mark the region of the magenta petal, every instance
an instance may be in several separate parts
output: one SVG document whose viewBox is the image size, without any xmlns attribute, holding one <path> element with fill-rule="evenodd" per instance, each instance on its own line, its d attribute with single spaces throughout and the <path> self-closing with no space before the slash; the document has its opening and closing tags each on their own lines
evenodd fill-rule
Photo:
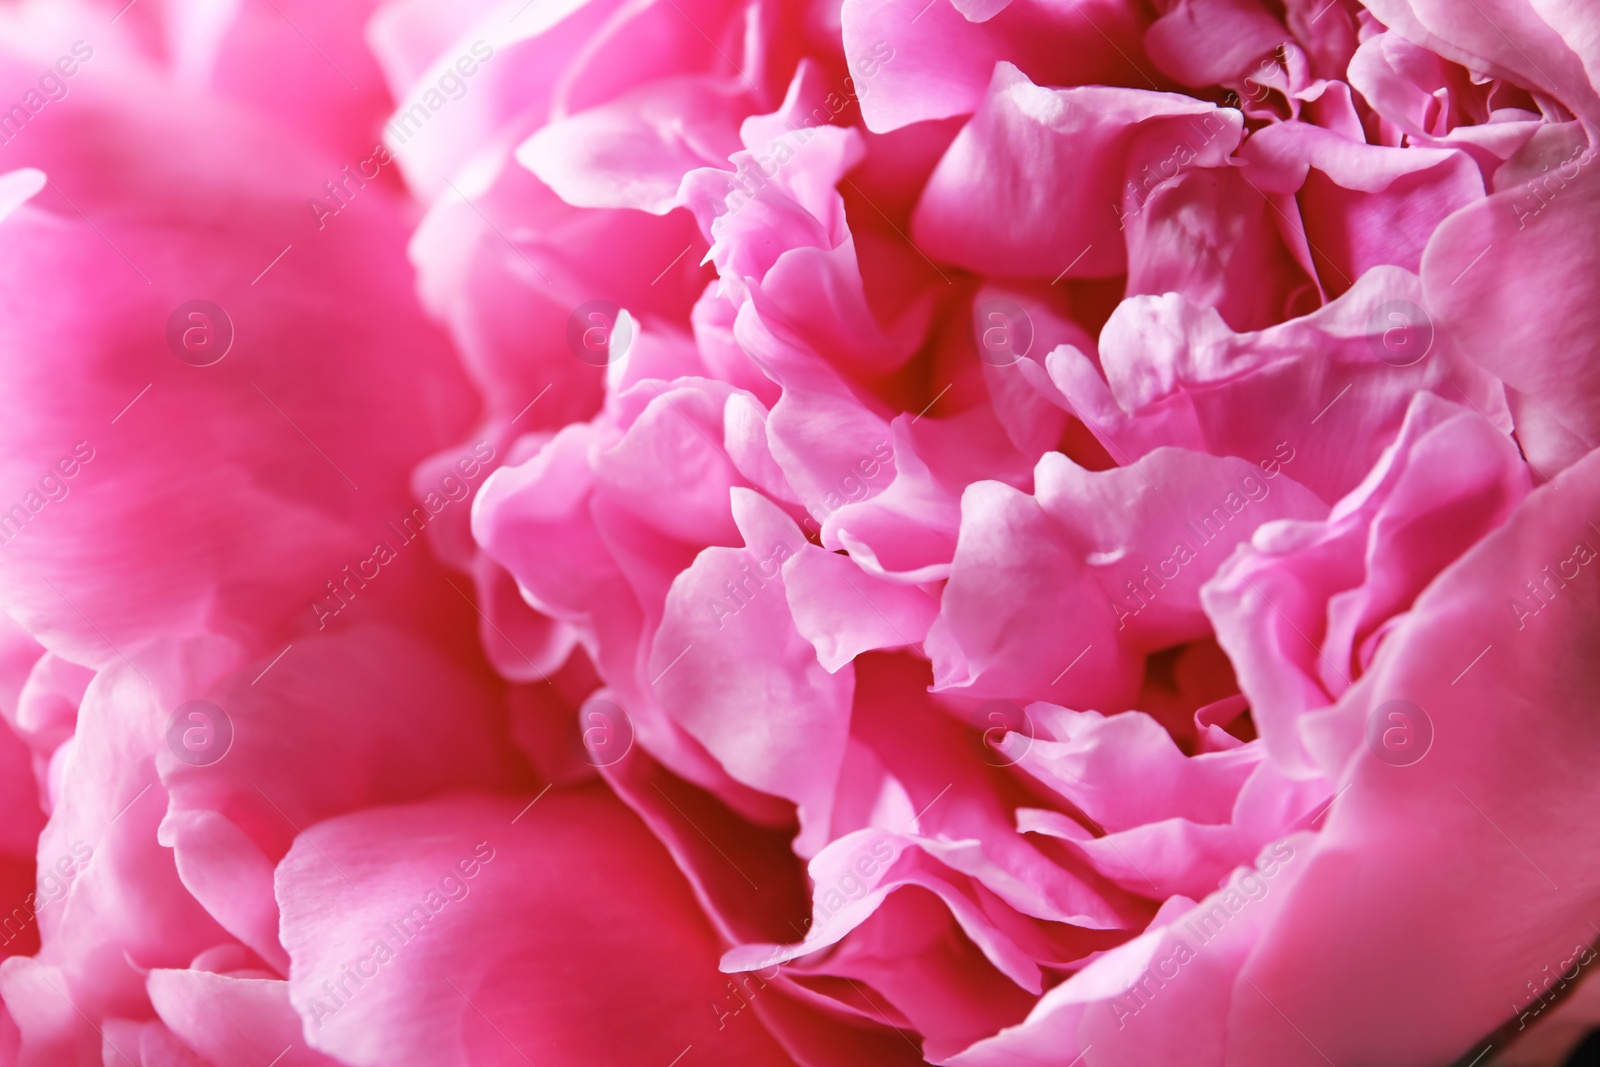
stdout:
<svg viewBox="0 0 1600 1067">
<path fill-rule="evenodd" d="M 322 824 L 303 837 L 279 867 L 277 881 L 291 966 L 288 994 L 312 1046 L 350 1064 L 463 1065 L 509 1054 L 506 1044 L 545 1065 L 668 1062 L 689 1044 L 712 1049 L 738 1063 L 779 1065 L 791 1062 L 756 1019 L 743 1018 L 719 1031 L 717 1014 L 706 1006 L 730 998 L 710 930 L 670 859 L 633 815 L 601 789 L 546 794 L 529 808 L 527 799 L 466 797 L 407 807 L 378 808 Z M 610 1001 L 593 995 L 602 984 L 613 991 Z"/>
</svg>

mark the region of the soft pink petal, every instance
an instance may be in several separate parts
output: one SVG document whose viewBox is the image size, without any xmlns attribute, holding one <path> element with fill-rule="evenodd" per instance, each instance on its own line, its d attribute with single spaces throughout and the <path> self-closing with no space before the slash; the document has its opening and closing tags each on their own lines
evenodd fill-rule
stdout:
<svg viewBox="0 0 1600 1067">
<path fill-rule="evenodd" d="M 1600 506 L 1600 461 L 1590 457 L 1526 499 L 1507 525 L 1487 536 L 1434 582 L 1387 640 L 1370 675 L 1325 717 L 1317 746 L 1323 762 L 1343 769 L 1344 786 L 1297 887 L 1242 973 L 1271 999 L 1271 1004 L 1240 986 L 1229 1021 L 1231 1063 L 1320 1063 L 1308 1041 L 1336 1060 L 1391 1064 L 1447 1061 L 1515 1015 L 1530 997 L 1523 982 L 1594 939 L 1583 917 L 1596 907 L 1594 855 L 1568 844 L 1586 818 L 1580 798 L 1590 786 L 1592 674 L 1578 650 L 1591 644 L 1600 614 L 1592 573 L 1597 537 L 1587 522 Z M 1369 717 L 1395 698 L 1413 702 L 1433 724 L 1433 746 L 1419 762 L 1396 767 L 1372 757 L 1363 740 Z M 1537 613 L 1520 618 L 1513 605 L 1530 600 L 1522 583 L 1548 565 L 1573 577 L 1549 582 Z M 1426 980 L 1443 966 L 1462 975 L 1446 988 Z"/>
<path fill-rule="evenodd" d="M 1239 113 L 1179 95 L 1095 86 L 1060 90 L 1037 86 L 1012 64 L 997 63 L 981 108 L 951 146 L 925 188 L 914 217 L 912 237 L 929 254 L 972 270 L 1003 277 L 1104 277 L 1120 273 L 1127 263 L 1117 218 L 1132 207 L 1124 185 L 1146 167 L 1219 166 L 1240 141 Z"/>
<path fill-rule="evenodd" d="M 709 548 L 673 584 L 649 660 L 653 688 L 668 714 L 698 740 L 741 782 L 794 801 L 801 809 L 802 833 L 795 846 L 801 855 L 812 855 L 825 841 L 828 807 L 843 755 L 854 676 L 852 668 L 831 675 L 818 660 L 816 649 L 796 628 L 785 594 L 783 567 L 806 541 L 796 526 L 773 505 L 745 489 L 733 491 L 733 513 L 745 542 L 744 549 Z M 803 764 L 786 758 L 796 745 L 811 753 Z M 764 711 L 759 717 L 748 713 L 756 706 Z"/>
<path fill-rule="evenodd" d="M 1600 384 L 1593 352 L 1600 305 L 1592 291 L 1597 259 L 1594 244 L 1584 238 L 1600 215 L 1600 181 L 1594 174 L 1593 149 L 1581 146 L 1562 151 L 1539 181 L 1513 185 L 1444 222 L 1430 242 L 1424 261 L 1423 282 L 1430 307 L 1466 352 L 1517 391 L 1549 419 L 1519 418 L 1519 434 L 1534 463 L 1548 476 L 1577 457 L 1564 441 L 1569 434 L 1586 450 L 1600 443 L 1600 412 L 1593 401 Z M 1528 315 L 1529 300 L 1537 300 L 1541 312 Z"/>
</svg>

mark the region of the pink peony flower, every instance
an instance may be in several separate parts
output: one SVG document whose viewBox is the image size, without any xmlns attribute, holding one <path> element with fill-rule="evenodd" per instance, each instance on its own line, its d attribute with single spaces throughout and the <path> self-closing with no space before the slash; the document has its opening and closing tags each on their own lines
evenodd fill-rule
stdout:
<svg viewBox="0 0 1600 1067">
<path fill-rule="evenodd" d="M 0 895 L 0 1067 L 421 1067 L 538 1064 L 1027 1067 L 1558 1064 L 1599 1020 L 1600 864 L 1585 841 L 1600 735 L 1589 721 L 1600 604 L 1600 389 L 1595 373 L 1600 16 L 1558 0 L 985 0 L 619 4 L 20 1 L 0 12 L 0 396 Z"/>
</svg>

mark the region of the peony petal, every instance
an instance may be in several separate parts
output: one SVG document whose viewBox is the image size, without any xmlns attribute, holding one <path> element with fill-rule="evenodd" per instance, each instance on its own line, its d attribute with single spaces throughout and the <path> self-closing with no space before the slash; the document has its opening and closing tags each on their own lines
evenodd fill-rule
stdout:
<svg viewBox="0 0 1600 1067">
<path fill-rule="evenodd" d="M 997 63 L 983 104 L 943 158 L 923 192 L 913 220 L 913 239 L 929 254 L 973 270 L 1002 277 L 1105 277 L 1123 272 L 1127 262 L 1117 219 L 1133 206 L 1123 188 L 1147 165 L 1172 170 L 1221 165 L 1240 140 L 1239 114 L 1179 95 L 1095 86 L 1058 90 L 1037 86 L 1013 65 Z M 983 191 L 1007 190 L 1000 198 Z"/>
<path fill-rule="evenodd" d="M 1234 1063 L 1313 1062 L 1308 1041 L 1335 1060 L 1392 1064 L 1447 1061 L 1531 1003 L 1523 978 L 1566 967 L 1574 949 L 1594 940 L 1583 916 L 1595 909 L 1595 857 L 1567 845 L 1582 810 L 1567 803 L 1590 786 L 1582 768 L 1595 741 L 1588 714 L 1592 678 L 1576 650 L 1592 642 L 1600 610 L 1591 568 L 1600 538 L 1587 523 L 1600 509 L 1600 460 L 1590 457 L 1525 499 L 1508 524 L 1488 535 L 1439 577 L 1389 636 L 1369 675 L 1322 719 L 1314 747 L 1325 764 L 1342 768 L 1343 787 L 1297 887 L 1242 974 L 1266 994 L 1237 998 L 1228 1025 Z M 1421 760 L 1379 760 L 1362 742 L 1368 723 L 1396 699 L 1418 709 L 1391 721 L 1433 734 Z M 1448 989 L 1421 980 L 1441 967 L 1465 968 Z M 1535 578 L 1545 581 L 1537 612 L 1522 582 Z M 1301 964 L 1308 957 L 1320 960 L 1313 976 Z M 1550 671 L 1553 656 L 1574 669 Z M 1461 938 L 1462 930 L 1484 930 L 1485 937 Z"/>
<path fill-rule="evenodd" d="M 636 208 L 660 215 L 674 208 L 683 174 L 698 167 L 721 165 L 740 145 L 736 129 L 746 111 L 740 86 L 703 78 L 662 80 L 603 105 L 546 125 L 517 150 L 517 159 L 571 205 L 589 208 Z"/>
<path fill-rule="evenodd" d="M 1563 440 L 1571 434 L 1585 451 L 1600 443 L 1600 411 L 1594 407 L 1595 363 L 1589 356 L 1594 344 L 1597 305 L 1592 290 L 1595 249 L 1581 238 L 1600 210 L 1600 181 L 1593 172 L 1594 149 L 1583 145 L 1559 155 L 1551 177 L 1509 187 L 1443 223 L 1430 243 L 1424 261 L 1423 286 L 1441 324 L 1472 357 L 1546 413 L 1552 427 L 1526 417 L 1519 419 L 1519 437 L 1546 478 L 1576 457 Z M 1547 313 L 1527 315 L 1527 301 L 1536 297 Z"/>
<path fill-rule="evenodd" d="M 715 938 L 669 858 L 632 814 L 602 789 L 591 787 L 525 800 L 469 796 L 414 806 L 371 809 L 320 825 L 316 848 L 302 839 L 279 866 L 277 881 L 291 966 L 289 995 L 312 1046 L 348 1064 L 461 1065 L 518 1052 L 550 1065 L 667 1063 L 691 1044 L 740 1064 L 791 1064 L 756 1018 L 734 1018 L 720 1029 L 713 1006 L 727 998 L 726 979 L 717 971 Z M 602 982 L 614 993 L 608 1001 L 592 995 Z"/>
<path fill-rule="evenodd" d="M 844 750 L 855 673 L 850 668 L 833 675 L 824 669 L 812 644 L 797 631 L 785 594 L 784 563 L 806 543 L 798 528 L 773 505 L 748 490 L 734 489 L 733 513 L 745 542 L 744 549 L 708 548 L 673 583 L 648 662 L 653 688 L 666 712 L 709 750 L 738 781 L 795 802 L 800 807 L 801 833 L 795 847 L 801 856 L 813 854 L 826 839 L 828 811 Z M 797 745 L 804 745 L 813 757 L 799 766 L 784 757 Z M 764 710 L 759 718 L 748 713 L 754 706 Z"/>
</svg>

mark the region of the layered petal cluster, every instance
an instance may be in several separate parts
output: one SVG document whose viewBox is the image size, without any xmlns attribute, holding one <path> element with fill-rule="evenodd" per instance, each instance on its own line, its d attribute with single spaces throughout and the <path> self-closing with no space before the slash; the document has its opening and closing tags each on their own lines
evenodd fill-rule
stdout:
<svg viewBox="0 0 1600 1067">
<path fill-rule="evenodd" d="M 1525 633 L 1540 616 L 1596 603 L 1581 587 L 1595 534 L 1551 518 L 1592 487 L 1582 426 L 1587 354 L 1587 253 L 1529 234 L 1538 215 L 1586 211 L 1590 84 L 1582 19 L 1507 7 L 1554 75 L 1440 7 L 1226 3 L 901 6 L 849 1 L 835 15 L 839 33 L 794 55 L 754 30 L 614 94 L 528 107 L 512 156 L 567 208 L 600 222 L 621 207 L 640 230 L 689 212 L 700 233 L 658 257 L 588 257 L 677 279 L 691 257 L 706 266 L 688 315 L 598 277 L 570 303 L 608 301 L 604 386 L 592 416 L 544 435 L 526 431 L 474 504 L 474 537 L 537 614 L 567 628 L 600 687 L 580 715 L 624 716 L 636 748 L 601 772 L 668 843 L 732 943 L 721 963 L 842 1020 L 912 1032 L 930 1063 L 980 1064 L 1191 1063 L 1445 1062 L 1542 1010 L 1516 980 L 1586 944 L 1594 877 L 1544 829 L 1511 830 L 1496 779 L 1559 789 L 1534 759 L 1507 761 L 1495 685 L 1579 730 L 1584 703 L 1525 688 L 1521 656 L 1573 658 L 1593 619 L 1555 640 Z M 740 867 L 768 863 L 774 833 L 804 867 L 805 915 L 773 906 Z M 1451 943 L 1496 955 L 1447 991 L 1422 973 Z M 664 774 L 717 813 L 711 851 L 658 781 Z M 1545 871 L 1549 927 L 1526 928 L 1507 901 Z M 1550 226 L 1575 243 L 1593 232 L 1589 216 Z M 1508 874 L 1507 837 L 1533 861 Z M 562 77 L 575 87 L 593 77 L 581 58 Z M 1507 592 L 1484 576 L 1528 570 Z M 419 239 L 419 270 L 440 269 Z"/>
<path fill-rule="evenodd" d="M 1600 1012 L 1585 973 L 1599 942 L 1600 860 L 1587 844 L 1600 739 L 1591 716 L 1600 625 L 1599 15 L 1559 0 L 463 0 L 24 1 L 0 21 L 0 937 L 0 1067 L 364 1067 L 954 1064 L 958 1067 L 1554 1063 Z"/>
</svg>

